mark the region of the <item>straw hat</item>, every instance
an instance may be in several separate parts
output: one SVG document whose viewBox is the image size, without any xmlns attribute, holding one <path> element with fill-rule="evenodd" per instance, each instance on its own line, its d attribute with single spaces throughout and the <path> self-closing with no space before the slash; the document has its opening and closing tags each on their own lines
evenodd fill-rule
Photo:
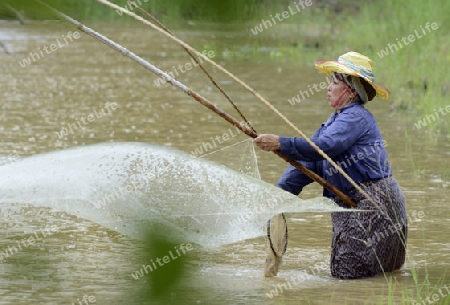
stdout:
<svg viewBox="0 0 450 305">
<path fill-rule="evenodd" d="M 390 95 L 390 91 L 386 88 L 375 84 L 375 78 L 373 72 L 372 72 L 374 64 L 368 57 L 356 52 L 348 52 L 339 57 L 337 61 L 327 61 L 315 62 L 315 67 L 321 72 L 329 75 L 333 72 L 351 75 L 359 77 L 364 79 L 370 85 L 375 89 L 377 96 L 383 99 L 387 99 Z"/>
</svg>

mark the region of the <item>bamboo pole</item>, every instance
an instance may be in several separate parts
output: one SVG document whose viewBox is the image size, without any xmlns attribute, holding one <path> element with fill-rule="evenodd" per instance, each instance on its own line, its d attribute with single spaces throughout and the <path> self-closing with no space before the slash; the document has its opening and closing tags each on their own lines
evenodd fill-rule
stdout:
<svg viewBox="0 0 450 305">
<path fill-rule="evenodd" d="M 111 8 L 122 12 L 151 27 L 187 49 L 197 56 L 202 58 L 227 75 L 251 93 L 268 107 L 276 114 L 289 126 L 294 130 L 327 161 L 357 190 L 375 205 L 381 212 L 381 209 L 377 202 L 370 197 L 357 183 L 318 146 L 299 129 L 277 109 L 268 101 L 256 91 L 230 72 L 215 62 L 205 55 L 199 52 L 183 41 L 147 20 L 126 9 L 108 1 L 109 0 L 95 0 Z"/>
<path fill-rule="evenodd" d="M 188 49 L 183 46 L 181 46 L 194 61 L 205 74 L 211 82 L 224 96 L 228 100 L 244 121 L 256 134 L 256 131 L 245 116 L 239 109 L 229 96 L 217 82 L 213 78 L 194 55 Z M 140 7 L 134 2 L 131 0 L 127 0 L 128 6 L 133 7 L 152 20 L 161 28 L 169 34 L 173 35 L 173 33 L 163 24 L 157 19 L 149 13 Z"/>
<path fill-rule="evenodd" d="M 252 130 L 247 126 L 242 124 L 236 119 L 219 108 L 202 96 L 164 72 L 137 55 L 103 35 L 84 25 L 78 21 L 47 5 L 39 0 L 35 0 L 39 3 L 45 6 L 58 16 L 73 24 L 81 31 L 98 40 L 136 62 L 148 70 L 155 74 L 193 98 L 200 103 L 217 114 L 249 136 L 253 138 L 257 138 L 257 133 Z M 345 202 L 352 207 L 356 207 L 356 204 L 345 194 L 321 177 L 298 162 L 290 160 L 285 156 L 277 152 L 273 152 L 278 156 L 304 173 L 309 177 L 341 198 Z"/>
</svg>

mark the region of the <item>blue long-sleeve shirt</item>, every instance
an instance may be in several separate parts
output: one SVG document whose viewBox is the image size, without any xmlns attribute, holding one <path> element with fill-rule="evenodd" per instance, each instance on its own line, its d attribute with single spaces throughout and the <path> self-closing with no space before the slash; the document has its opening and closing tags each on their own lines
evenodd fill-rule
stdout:
<svg viewBox="0 0 450 305">
<path fill-rule="evenodd" d="M 339 110 L 340 113 L 334 112 L 330 117 L 312 136 L 311 140 L 329 156 L 357 183 L 363 182 L 374 179 L 384 178 L 392 175 L 385 148 L 386 144 L 382 137 L 374 116 L 357 101 Z M 346 194 L 351 196 L 354 188 L 337 170 L 308 144 L 305 139 L 280 136 L 280 152 L 292 160 L 296 160 L 325 179 Z M 298 196 L 304 186 L 314 181 L 292 166 L 289 166 L 279 179 L 277 186 Z M 324 196 L 332 198 L 336 195 L 324 189 Z"/>
</svg>

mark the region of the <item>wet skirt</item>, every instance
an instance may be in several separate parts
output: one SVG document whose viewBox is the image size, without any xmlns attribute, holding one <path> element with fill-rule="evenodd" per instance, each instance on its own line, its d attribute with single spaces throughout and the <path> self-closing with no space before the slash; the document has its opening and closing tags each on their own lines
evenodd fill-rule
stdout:
<svg viewBox="0 0 450 305">
<path fill-rule="evenodd" d="M 396 180 L 390 177 L 364 183 L 360 186 L 366 191 L 373 201 L 369 200 L 359 192 L 355 192 L 351 198 L 357 204 L 357 208 L 366 211 L 335 212 L 331 215 L 333 228 L 331 257 L 330 264 L 332 276 L 343 279 L 354 279 L 375 276 L 383 272 L 391 272 L 401 268 L 405 261 L 407 233 L 407 219 L 405 198 Z M 343 207 L 349 207 L 340 199 L 335 199 L 336 203 Z"/>
</svg>

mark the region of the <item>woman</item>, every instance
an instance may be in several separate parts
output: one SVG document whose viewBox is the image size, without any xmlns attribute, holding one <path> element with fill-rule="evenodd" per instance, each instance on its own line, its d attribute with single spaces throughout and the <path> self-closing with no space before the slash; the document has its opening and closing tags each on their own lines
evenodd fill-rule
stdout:
<svg viewBox="0 0 450 305">
<path fill-rule="evenodd" d="M 330 267 L 332 276 L 343 279 L 353 279 L 374 276 L 382 272 L 390 272 L 401 268 L 405 260 L 407 229 L 407 220 L 405 198 L 396 180 L 392 178 L 392 172 L 388 162 L 384 142 L 374 117 L 363 105 L 377 96 L 387 100 L 390 94 L 387 89 L 375 84 L 374 76 L 372 72 L 373 62 L 367 57 L 355 52 L 350 52 L 339 57 L 338 61 L 326 61 L 314 63 L 318 70 L 332 77 L 332 81 L 328 87 L 327 97 L 329 105 L 335 110 L 328 120 L 316 131 L 311 140 L 340 166 L 371 198 L 368 198 L 358 191 L 326 160 L 302 138 L 294 138 L 265 134 L 260 135 L 253 141 L 262 149 L 268 151 L 278 151 L 293 160 L 297 160 L 349 196 L 363 212 L 335 212 L 331 214 L 333 230 Z M 313 181 L 293 166 L 289 166 L 278 181 L 277 186 L 296 195 L 300 193 L 305 186 Z M 329 191 L 324 190 L 324 196 L 331 198 L 340 206 L 349 208 L 342 200 Z"/>
</svg>

